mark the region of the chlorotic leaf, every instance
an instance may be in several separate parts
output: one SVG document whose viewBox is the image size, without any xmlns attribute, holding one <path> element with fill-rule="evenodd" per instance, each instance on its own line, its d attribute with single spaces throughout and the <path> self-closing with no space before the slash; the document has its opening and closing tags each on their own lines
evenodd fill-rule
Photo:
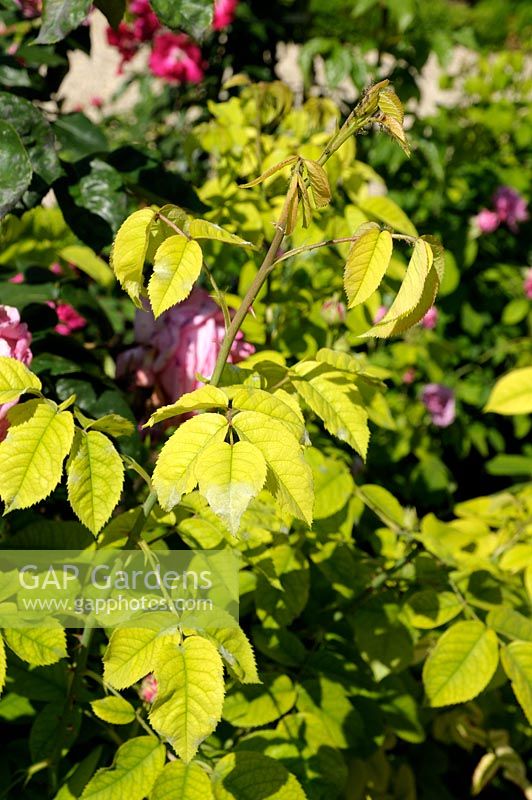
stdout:
<svg viewBox="0 0 532 800">
<path fill-rule="evenodd" d="M 100 431 L 111 436 L 118 438 L 124 436 L 131 436 L 134 432 L 135 428 L 132 422 L 118 414 L 112 413 L 105 415 L 94 421 L 90 421 L 88 426 L 91 430 Z"/>
<path fill-rule="evenodd" d="M 532 619 L 518 612 L 510 606 L 500 605 L 491 609 L 487 616 L 486 621 L 487 625 L 498 633 L 508 638 L 513 639 L 532 642 Z"/>
<path fill-rule="evenodd" d="M 217 647 L 231 673 L 242 683 L 248 684 L 260 683 L 255 660 L 253 649 L 244 631 L 240 627 L 234 626 L 229 628 L 207 629 L 205 634 Z"/>
<path fill-rule="evenodd" d="M 329 204 L 331 197 L 331 192 L 327 173 L 323 167 L 316 161 L 305 159 L 305 167 L 307 171 L 315 203 L 317 207 L 323 207 Z"/>
<path fill-rule="evenodd" d="M 404 279 L 394 300 L 383 319 L 364 334 L 364 337 L 376 336 L 381 337 L 386 337 L 397 331 L 397 322 L 408 316 L 413 314 L 424 296 L 424 289 L 433 264 L 433 251 L 429 243 L 422 239 L 417 239 Z M 409 320 L 408 325 L 414 324 Z"/>
<path fill-rule="evenodd" d="M 380 91 L 378 101 L 380 111 L 387 116 L 393 118 L 402 125 L 404 118 L 404 111 L 400 100 L 392 87 L 388 86 Z"/>
<path fill-rule="evenodd" d="M 301 410 L 297 408 L 297 397 L 296 399 L 296 408 L 286 393 L 273 394 L 264 390 L 248 386 L 242 386 L 235 392 L 232 402 L 232 408 L 240 410 L 248 410 L 264 416 L 265 420 L 272 418 L 277 420 L 287 427 L 295 438 L 302 444 L 306 441 L 305 423 Z"/>
<path fill-rule="evenodd" d="M 238 442 L 234 444 L 218 442 L 205 450 L 195 469 L 199 484 L 199 491 L 207 500 L 211 508 L 223 521 L 235 536 L 238 532 L 242 515 L 251 501 L 261 490 L 266 479 L 266 463 L 262 454 L 256 447 L 248 442 Z"/>
<path fill-rule="evenodd" d="M 506 415 L 519 414 L 527 414 L 532 412 L 532 367 L 524 367 L 507 373 L 497 381 L 491 392 L 486 405 L 483 411 Z"/>
<path fill-rule="evenodd" d="M 225 230 L 214 223 L 205 220 L 195 219 L 190 222 L 189 230 L 189 234 L 192 239 L 207 239 L 219 241 L 241 247 L 245 247 L 255 249 L 255 245 L 249 241 L 245 240 L 240 237 Z"/>
<path fill-rule="evenodd" d="M 4 634 L 6 642 L 13 651 L 23 660 L 34 666 L 44 666 L 52 664 L 67 656 L 65 631 L 57 620 L 51 620 L 46 626 L 24 627 L 13 629 L 5 629 Z"/>
<path fill-rule="evenodd" d="M 372 196 L 365 198 L 359 202 L 360 209 L 370 215 L 401 233 L 411 236 L 417 236 L 416 229 L 401 208 L 388 197 L 384 196 Z"/>
<path fill-rule="evenodd" d="M 260 727 L 278 719 L 289 711 L 296 703 L 297 693 L 292 680 L 286 675 L 281 674 L 265 677 L 264 684 L 244 686 L 236 686 L 226 695 L 222 717 L 236 727 L 249 728 Z"/>
<path fill-rule="evenodd" d="M 191 761 L 203 740 L 212 733 L 221 718 L 224 694 L 223 667 L 221 658 L 215 646 L 210 642 L 198 636 L 189 636 L 180 644 L 175 637 L 167 636 L 161 638 L 156 648 L 155 655 L 154 673 L 158 687 L 157 695 L 149 714 L 150 721 L 156 731 L 170 743 L 179 757 L 187 764 Z"/>
<path fill-rule="evenodd" d="M 150 795 L 150 800 L 213 800 L 210 778 L 205 771 L 196 763 L 185 764 L 181 761 L 174 761 L 167 764 L 160 774 Z"/>
<path fill-rule="evenodd" d="M 404 316 L 390 323 L 385 327 L 381 328 L 380 323 L 376 325 L 363 336 L 373 336 L 381 338 L 400 335 L 421 321 L 427 312 L 433 305 L 440 285 L 437 273 L 434 267 L 431 267 L 424 284 L 421 296 L 416 306 L 408 313 Z"/>
<path fill-rule="evenodd" d="M 393 245 L 391 234 L 387 231 L 381 231 L 378 227 L 367 230 L 354 242 L 347 259 L 344 276 L 344 286 L 349 303 L 348 307 L 353 308 L 365 302 L 378 288 L 389 265 L 392 253 Z"/>
<path fill-rule="evenodd" d="M 156 251 L 153 264 L 154 270 L 148 286 L 148 292 L 152 309 L 155 317 L 159 317 L 162 313 L 188 297 L 201 271 L 203 258 L 200 246 L 194 241 L 180 235 L 174 235 L 165 240 Z"/>
<path fill-rule="evenodd" d="M 89 247 L 81 244 L 67 246 L 62 249 L 59 254 L 62 258 L 73 264 L 102 286 L 109 288 L 113 286 L 115 279 L 114 273 L 103 259 L 97 256 L 95 252 Z"/>
<path fill-rule="evenodd" d="M 116 724 L 120 725 L 127 724 L 135 720 L 135 709 L 128 701 L 121 697 L 109 695 L 110 696 L 90 702 L 94 713 L 97 717 L 111 724 Z"/>
<path fill-rule="evenodd" d="M 532 725 L 532 642 L 525 642 L 517 641 L 509 644 L 501 650 L 501 658 L 503 667 L 511 682 L 515 695 L 525 714 L 529 723 Z"/>
<path fill-rule="evenodd" d="M 240 184 L 240 188 L 249 188 L 258 185 L 287 166 L 295 163 L 300 158 L 296 155 L 293 155 L 274 165 L 261 174 L 260 176 L 250 182 L 244 184 Z"/>
<path fill-rule="evenodd" d="M 115 800 L 122 798 L 129 800 L 142 800 L 149 795 L 157 778 L 163 769 L 166 755 L 166 748 L 153 736 L 143 736 L 131 739 L 120 746 L 116 754 L 112 767 L 98 770 L 86 786 L 81 796 L 81 800 Z"/>
<path fill-rule="evenodd" d="M 0 356 L 0 404 L 16 401 L 24 393 L 30 391 L 40 391 L 42 387 L 41 383 L 38 377 L 31 372 L 24 364 L 16 359 L 4 356 Z"/>
<path fill-rule="evenodd" d="M 107 649 L 104 656 L 104 680 L 115 689 L 126 689 L 148 674 L 153 671 L 155 643 L 162 632 L 161 626 L 156 623 L 152 626 L 116 628 L 111 635 Z"/>
<path fill-rule="evenodd" d="M 312 511 L 314 498 L 312 476 L 312 470 L 305 460 L 299 443 L 284 424 L 275 419 L 265 419 L 263 415 L 252 411 L 242 411 L 233 418 L 233 425 L 239 437 L 251 443 L 261 451 L 273 477 L 273 491 L 281 506 L 295 516 L 310 525 L 312 521 Z"/>
<path fill-rule="evenodd" d="M 2 468 L 0 475 L 0 496 L 6 507 L 5 513 L 13 510 L 26 508 L 46 498 L 61 480 L 63 462 L 71 447 L 74 431 L 73 418 L 71 412 L 59 412 L 50 404 L 43 402 L 37 405 L 32 416 L 26 421 L 9 429 L 7 437 L 0 445 L 0 461 Z"/>
<path fill-rule="evenodd" d="M 294 383 L 297 392 L 313 411 L 323 422 L 327 430 L 341 440 L 346 442 L 365 459 L 369 441 L 368 415 L 364 407 L 360 393 L 348 376 L 324 363 L 315 361 L 302 361 L 291 368 L 295 376 Z"/>
<path fill-rule="evenodd" d="M 455 594 L 451 592 L 441 592 L 430 589 L 426 589 L 412 595 L 407 601 L 404 608 L 408 621 L 412 626 L 421 629 L 433 629 L 445 624 L 462 612 L 464 608 L 464 602 Z"/>
<path fill-rule="evenodd" d="M 498 665 L 498 641 L 495 632 L 488 629 L 481 621 L 465 621 L 456 623 L 443 634 L 426 661 L 423 672 L 423 681 L 430 706 L 437 707 L 465 702 L 474 698 L 488 685 Z"/>
<path fill-rule="evenodd" d="M 197 483 L 195 468 L 208 446 L 224 440 L 228 427 L 227 419 L 223 415 L 212 413 L 204 413 L 184 422 L 171 437 L 161 451 L 154 470 L 152 480 L 161 506 L 169 511 L 179 503 L 182 495 L 192 491 Z"/>
<path fill-rule="evenodd" d="M 128 217 L 117 232 L 111 254 L 110 262 L 114 272 L 121 285 L 138 308 L 142 309 L 141 296 L 145 291 L 143 276 L 143 271 L 150 229 L 156 213 L 153 209 L 143 208 Z"/>
<path fill-rule="evenodd" d="M 158 423 L 178 416 L 194 410 L 203 410 L 215 408 L 228 408 L 228 397 L 222 390 L 214 386 L 205 385 L 191 392 L 183 394 L 176 402 L 170 405 L 160 407 L 154 412 L 144 427 L 151 427 Z"/>
<path fill-rule="evenodd" d="M 90 430 L 80 435 L 78 448 L 67 464 L 67 480 L 69 502 L 79 519 L 96 536 L 107 521 L 118 502 L 122 491 L 124 476 L 124 468 L 121 458 L 110 439 L 101 432 Z"/>
<path fill-rule="evenodd" d="M 0 695 L 2 692 L 5 684 L 6 676 L 6 657 L 4 641 L 0 633 Z"/>
<path fill-rule="evenodd" d="M 257 752 L 240 750 L 223 757 L 216 765 L 212 778 L 214 796 L 215 800 L 240 800 L 261 796 L 268 800 L 306 800 L 306 795 L 298 781 L 279 761 Z"/>
</svg>

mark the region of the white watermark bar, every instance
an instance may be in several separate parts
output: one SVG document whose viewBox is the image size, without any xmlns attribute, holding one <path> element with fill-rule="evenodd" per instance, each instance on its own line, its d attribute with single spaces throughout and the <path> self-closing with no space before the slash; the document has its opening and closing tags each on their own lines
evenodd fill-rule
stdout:
<svg viewBox="0 0 532 800">
<path fill-rule="evenodd" d="M 18 628 L 44 626 L 53 618 L 68 628 L 93 627 L 111 628 L 128 623 L 153 626 L 156 622 L 165 627 L 175 624 L 197 628 L 232 627 L 238 624 L 239 574 L 238 556 L 232 550 L 186 551 L 151 550 L 148 557 L 142 550 L 109 550 L 0 550 L 0 627 Z"/>
</svg>

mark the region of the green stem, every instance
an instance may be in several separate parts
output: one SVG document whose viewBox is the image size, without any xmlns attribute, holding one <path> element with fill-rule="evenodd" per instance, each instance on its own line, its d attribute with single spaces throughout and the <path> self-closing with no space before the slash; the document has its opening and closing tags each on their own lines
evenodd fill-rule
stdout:
<svg viewBox="0 0 532 800">
<path fill-rule="evenodd" d="M 141 533 L 157 501 L 157 495 L 155 491 L 151 491 L 140 509 L 136 520 L 129 534 L 126 542 L 125 549 L 135 548 L 139 543 Z"/>
</svg>

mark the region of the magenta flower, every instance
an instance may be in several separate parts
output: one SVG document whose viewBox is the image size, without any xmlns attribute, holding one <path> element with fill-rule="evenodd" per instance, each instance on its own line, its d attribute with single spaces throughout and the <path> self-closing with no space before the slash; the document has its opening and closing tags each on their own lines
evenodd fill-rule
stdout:
<svg viewBox="0 0 532 800">
<path fill-rule="evenodd" d="M 346 321 L 346 308 L 343 303 L 334 298 L 325 301 L 324 302 L 321 308 L 321 316 L 328 325 L 335 326 Z"/>
<path fill-rule="evenodd" d="M 481 234 L 490 234 L 498 228 L 500 221 L 496 212 L 488 209 L 483 209 L 472 219 Z"/>
<path fill-rule="evenodd" d="M 528 299 L 532 299 L 532 267 L 527 270 L 524 281 L 523 286 L 524 294 Z"/>
<path fill-rule="evenodd" d="M 133 31 L 136 39 L 140 42 L 151 41 L 154 35 L 161 26 L 159 21 L 156 15 L 153 11 L 148 0 L 132 0 L 130 7 L 130 12 L 137 17 L 133 25 Z"/>
<path fill-rule="evenodd" d="M 125 22 L 121 22 L 116 30 L 108 26 L 106 31 L 107 39 L 109 45 L 118 49 L 121 59 L 118 70 L 119 74 L 123 72 L 123 68 L 124 64 L 130 61 L 134 57 L 138 50 L 139 44 L 138 40 L 132 27 Z"/>
<path fill-rule="evenodd" d="M 212 25 L 214 30 L 220 30 L 230 25 L 233 21 L 238 0 L 215 0 L 214 13 Z"/>
<path fill-rule="evenodd" d="M 26 324 L 21 322 L 19 310 L 10 306 L 0 305 L 0 356 L 13 358 L 28 366 L 32 360 L 32 353 L 30 347 L 32 337 Z M 7 414 L 17 401 L 0 404 L 0 443 L 6 437 L 9 424 L 7 418 Z"/>
<path fill-rule="evenodd" d="M 423 387 L 421 398 L 423 403 L 430 415 L 432 423 L 438 427 L 446 427 L 450 425 L 454 422 L 456 415 L 455 398 L 453 390 L 445 385 L 432 383 Z"/>
<path fill-rule="evenodd" d="M 225 331 L 222 312 L 204 289 L 196 287 L 186 301 L 171 309 L 155 320 L 151 312 L 137 312 L 135 323 L 135 335 L 137 346 L 120 354 L 117 360 L 117 377 L 132 375 L 134 386 L 155 388 L 152 399 L 155 406 L 171 403 L 183 394 L 192 391 L 203 383 L 202 378 L 209 379 L 213 371 Z M 229 362 L 237 363 L 252 354 L 255 348 L 244 340 L 242 332 L 239 332 L 231 350 Z"/>
<path fill-rule="evenodd" d="M 55 310 L 59 321 L 54 330 L 61 335 L 68 335 L 85 327 L 86 323 L 86 319 L 77 312 L 71 305 L 64 303 L 55 303 L 49 300 L 48 305 Z"/>
<path fill-rule="evenodd" d="M 154 75 L 162 78 L 171 83 L 197 83 L 201 81 L 204 75 L 200 48 L 185 34 L 179 33 L 164 32 L 157 35 L 154 40 L 152 52 L 149 59 L 149 68 Z"/>
<path fill-rule="evenodd" d="M 154 675 L 151 673 L 142 680 L 139 692 L 139 695 L 142 700 L 147 703 L 152 704 L 156 698 L 158 689 L 158 684 Z"/>
<path fill-rule="evenodd" d="M 377 310 L 374 316 L 373 320 L 373 324 L 377 324 L 383 319 L 386 314 L 388 310 L 387 306 L 381 305 Z"/>
<path fill-rule="evenodd" d="M 421 325 L 423 328 L 432 330 L 436 327 L 439 315 L 436 307 L 432 306 L 425 314 L 421 321 Z"/>
<path fill-rule="evenodd" d="M 518 228 L 518 223 L 526 221 L 529 216 L 525 199 L 516 191 L 508 186 L 502 186 L 498 188 L 493 197 L 493 202 L 499 222 L 506 223 L 512 232 L 517 232 Z"/>
</svg>

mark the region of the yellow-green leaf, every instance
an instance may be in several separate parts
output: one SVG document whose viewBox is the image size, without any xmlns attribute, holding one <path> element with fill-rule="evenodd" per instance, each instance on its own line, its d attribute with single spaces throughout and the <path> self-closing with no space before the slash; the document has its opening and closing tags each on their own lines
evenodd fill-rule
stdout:
<svg viewBox="0 0 532 800">
<path fill-rule="evenodd" d="M 401 101 L 391 86 L 388 86 L 380 91 L 378 101 L 380 111 L 387 116 L 394 118 L 398 122 L 402 124 L 404 119 L 404 113 Z"/>
<path fill-rule="evenodd" d="M 181 759 L 187 763 L 191 761 L 203 740 L 212 733 L 221 718 L 224 694 L 223 667 L 221 658 L 215 646 L 205 639 L 198 636 L 189 636 L 181 644 L 174 636 L 166 636 L 161 639 L 156 647 L 154 673 L 158 686 L 157 696 L 149 714 L 151 724 L 160 735 L 168 740 Z"/>
<path fill-rule="evenodd" d="M 373 196 L 365 198 L 359 202 L 359 207 L 366 213 L 372 216 L 401 233 L 411 236 L 417 236 L 417 232 L 415 227 L 398 205 L 388 197 L 384 196 Z"/>
<path fill-rule="evenodd" d="M 153 736 L 142 736 L 130 740 L 121 745 L 117 751 L 112 767 L 98 770 L 86 786 L 80 800 L 128 800 L 144 800 L 150 793 L 157 779 L 163 768 L 166 756 L 166 748 Z"/>
<path fill-rule="evenodd" d="M 234 535 L 238 533 L 241 517 L 251 501 L 261 490 L 266 479 L 266 463 L 262 454 L 256 447 L 248 442 L 238 442 L 234 444 L 218 442 L 205 450 L 195 469 L 199 484 L 199 491 L 207 500 L 211 508 L 222 520 Z"/>
<path fill-rule="evenodd" d="M 255 411 L 242 411 L 234 417 L 233 424 L 238 436 L 254 445 L 261 451 L 272 474 L 272 490 L 279 503 L 294 516 L 306 522 L 310 525 L 312 521 L 312 511 L 314 498 L 313 489 L 312 472 L 304 457 L 300 444 L 284 424 L 273 418 L 269 419 Z"/>
<path fill-rule="evenodd" d="M 26 366 L 16 359 L 4 356 L 0 356 L 0 404 L 16 401 L 23 394 L 31 390 L 40 391 L 42 387 L 41 383 L 38 377 L 31 372 Z"/>
<path fill-rule="evenodd" d="M 214 796 L 215 800 L 246 800 L 258 797 L 258 786 L 264 800 L 306 800 L 306 796 L 298 781 L 279 761 L 257 752 L 239 750 L 224 757 L 217 763 L 212 776 Z"/>
<path fill-rule="evenodd" d="M 249 728 L 259 727 L 270 723 L 284 715 L 295 705 L 297 694 L 293 681 L 286 675 L 280 674 L 265 677 L 264 684 L 248 686 L 235 686 L 226 696 L 222 714 L 223 718 L 236 727 Z"/>
<path fill-rule="evenodd" d="M 423 300 L 428 278 L 433 265 L 433 252 L 429 243 L 422 239 L 417 239 L 404 279 L 394 300 L 383 319 L 364 334 L 364 337 L 376 336 L 382 338 L 398 332 L 398 322 L 409 316 L 407 327 L 414 323 L 414 318 L 418 316 L 415 312 L 419 310 L 420 304 Z M 435 288 L 429 283 L 429 293 L 433 299 L 435 292 Z M 437 274 L 431 280 L 437 281 Z"/>
<path fill-rule="evenodd" d="M 196 219 L 191 221 L 189 228 L 189 235 L 194 239 L 207 239 L 214 240 L 242 247 L 247 247 L 255 249 L 255 245 L 249 241 L 245 240 L 240 237 L 225 230 L 216 224 L 205 220 Z"/>
<path fill-rule="evenodd" d="M 5 629 L 4 634 L 6 642 L 13 651 L 23 660 L 34 666 L 44 666 L 52 664 L 67 656 L 65 631 L 57 620 L 51 619 L 47 626 L 24 627 L 13 629 Z"/>
<path fill-rule="evenodd" d="M 0 462 L 2 466 L 0 473 L 0 496 L 6 507 L 5 513 L 13 510 L 26 508 L 46 498 L 57 485 L 61 478 L 63 462 L 71 447 L 74 431 L 73 418 L 71 412 L 59 412 L 50 404 L 43 402 L 35 406 L 33 415 L 26 421 L 10 428 L 7 437 L 0 445 Z"/>
<path fill-rule="evenodd" d="M 233 397 L 232 407 L 239 410 L 248 410 L 264 416 L 265 420 L 273 418 L 285 425 L 296 439 L 303 444 L 307 439 L 304 420 L 301 410 L 297 408 L 285 393 L 273 394 L 269 392 L 249 386 L 243 386 L 238 388 Z"/>
<path fill-rule="evenodd" d="M 208 638 L 215 643 L 222 657 L 231 671 L 241 683 L 248 684 L 260 683 L 255 660 L 253 649 L 244 631 L 240 627 L 234 626 L 229 628 L 207 629 L 205 633 Z"/>
<path fill-rule="evenodd" d="M 214 386 L 207 385 L 199 388 L 189 393 L 185 393 L 173 404 L 161 407 L 154 412 L 144 427 L 151 427 L 158 423 L 194 410 L 204 410 L 214 408 L 228 408 L 228 397 L 222 390 Z"/>
<path fill-rule="evenodd" d="M 369 440 L 368 416 L 363 404 L 360 393 L 347 376 L 327 364 L 316 361 L 304 361 L 293 366 L 292 371 L 298 377 L 293 381 L 298 394 L 302 397 L 312 410 L 323 422 L 327 430 L 341 440 L 346 442 L 365 459 Z"/>
<path fill-rule="evenodd" d="M 462 612 L 464 608 L 464 603 L 455 593 L 438 591 L 427 589 L 416 593 L 407 600 L 404 609 L 409 623 L 416 628 L 425 629 L 433 629 L 445 624 Z"/>
<path fill-rule="evenodd" d="M 305 159 L 305 165 L 309 179 L 315 203 L 317 207 L 327 206 L 331 199 L 331 192 L 327 173 L 323 167 L 316 161 Z"/>
<path fill-rule="evenodd" d="M 153 473 L 153 485 L 157 493 L 160 505 L 169 511 L 179 503 L 183 495 L 192 491 L 198 483 L 195 468 L 199 460 L 209 446 L 224 440 L 228 427 L 227 419 L 223 415 L 212 413 L 204 413 L 184 422 L 171 437 L 161 451 Z"/>
<path fill-rule="evenodd" d="M 148 292 L 152 309 L 155 317 L 159 317 L 162 313 L 188 297 L 201 271 L 202 263 L 202 252 L 200 246 L 194 241 L 180 235 L 174 235 L 165 240 L 160 246 L 155 254 L 154 261 L 154 270 L 148 286 Z"/>
<path fill-rule="evenodd" d="M 517 698 L 530 724 L 532 725 L 532 642 L 525 642 L 517 641 L 509 644 L 501 650 L 501 660 L 505 671 L 512 683 L 512 687 Z"/>
<path fill-rule="evenodd" d="M 393 243 L 391 235 L 388 231 L 382 231 L 376 226 L 364 232 L 353 244 L 347 259 L 344 276 L 344 285 L 350 308 L 354 308 L 364 302 L 377 290 L 388 267 L 392 255 Z"/>
<path fill-rule="evenodd" d="M 502 605 L 489 610 L 486 620 L 487 625 L 492 628 L 498 633 L 511 639 L 527 641 L 532 642 L 532 619 L 518 612 L 510 606 Z"/>
<path fill-rule="evenodd" d="M 3 690 L 5 684 L 6 676 L 6 657 L 4 641 L 0 633 L 0 695 Z"/>
<path fill-rule="evenodd" d="M 135 709 L 128 701 L 121 697 L 111 695 L 91 702 L 92 709 L 96 716 L 108 723 L 120 725 L 128 724 L 135 719 Z"/>
<path fill-rule="evenodd" d="M 490 394 L 484 411 L 506 415 L 532 413 L 532 367 L 524 367 L 507 373 L 497 381 Z"/>
<path fill-rule="evenodd" d="M 107 649 L 104 656 L 104 680 L 115 689 L 126 689 L 153 671 L 155 643 L 163 630 L 155 619 L 153 626 L 144 625 L 140 627 L 127 627 L 115 629 L 111 635 Z"/>
<path fill-rule="evenodd" d="M 295 163 L 300 158 L 296 155 L 293 155 L 274 165 L 263 172 L 260 176 L 249 182 L 244 184 L 240 184 L 240 188 L 249 188 L 258 185 L 287 166 Z"/>
<path fill-rule="evenodd" d="M 118 502 L 122 491 L 124 476 L 124 468 L 121 458 L 110 439 L 101 432 L 90 430 L 79 435 L 79 443 L 76 451 L 67 463 L 68 487 L 68 497 L 72 508 L 82 523 L 96 536 L 107 521 Z"/>
<path fill-rule="evenodd" d="M 115 274 L 121 285 L 138 308 L 142 308 L 140 297 L 145 291 L 143 276 L 143 271 L 148 242 L 148 237 L 151 225 L 155 217 L 155 211 L 149 208 L 145 208 L 135 212 L 127 218 L 118 231 L 113 246 L 110 262 Z"/>
<path fill-rule="evenodd" d="M 430 706 L 437 707 L 465 702 L 474 698 L 487 686 L 494 674 L 498 664 L 498 642 L 496 634 L 479 621 L 474 620 L 456 623 L 441 636 L 426 662 L 423 671 L 423 681 Z"/>
<path fill-rule="evenodd" d="M 107 288 L 113 286 L 115 279 L 114 273 L 103 259 L 97 256 L 95 252 L 89 247 L 81 244 L 65 246 L 59 253 L 62 258 L 73 264 L 98 283 Z"/>
<path fill-rule="evenodd" d="M 150 796 L 150 800 L 213 800 L 210 777 L 197 763 L 186 764 L 181 761 L 173 761 L 165 766 L 157 780 Z"/>
</svg>

